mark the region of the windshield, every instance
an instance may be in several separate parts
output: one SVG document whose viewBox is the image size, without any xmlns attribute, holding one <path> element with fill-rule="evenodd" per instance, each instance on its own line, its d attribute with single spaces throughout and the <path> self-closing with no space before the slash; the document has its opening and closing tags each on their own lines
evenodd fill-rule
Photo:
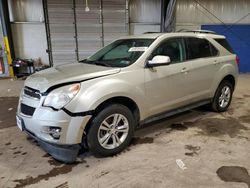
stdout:
<svg viewBox="0 0 250 188">
<path fill-rule="evenodd" d="M 80 62 L 99 65 L 103 66 L 116 67 L 125 67 L 130 65 L 134 63 L 146 50 L 154 40 L 155 39 L 122 39 L 114 42 L 106 46 L 90 57 L 84 60 L 80 61 Z"/>
</svg>

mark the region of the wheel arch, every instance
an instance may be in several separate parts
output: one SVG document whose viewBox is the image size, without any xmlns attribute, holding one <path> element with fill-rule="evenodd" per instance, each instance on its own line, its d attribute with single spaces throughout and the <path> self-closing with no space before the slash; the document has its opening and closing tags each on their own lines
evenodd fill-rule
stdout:
<svg viewBox="0 0 250 188">
<path fill-rule="evenodd" d="M 140 110 L 136 102 L 132 99 L 128 97 L 122 96 L 115 96 L 117 97 L 112 97 L 108 99 L 107 99 L 99 104 L 94 111 L 94 113 L 88 122 L 84 129 L 84 133 L 87 134 L 89 130 L 91 123 L 91 122 L 96 115 L 103 109 L 109 105 L 112 104 L 120 104 L 125 106 L 129 108 L 133 114 L 134 117 L 136 121 L 136 125 L 137 127 L 140 120 Z"/>
<path fill-rule="evenodd" d="M 234 91 L 235 88 L 236 80 L 234 76 L 231 74 L 229 74 L 225 76 L 221 81 L 218 86 L 224 81 L 228 81 L 232 84 L 233 88 Z"/>
</svg>

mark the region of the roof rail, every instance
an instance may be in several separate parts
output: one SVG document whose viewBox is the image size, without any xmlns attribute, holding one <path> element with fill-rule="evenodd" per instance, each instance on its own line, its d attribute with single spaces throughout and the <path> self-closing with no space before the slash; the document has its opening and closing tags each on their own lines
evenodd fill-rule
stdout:
<svg viewBox="0 0 250 188">
<path fill-rule="evenodd" d="M 160 33 L 162 32 L 145 32 L 142 34 L 155 34 Z"/>
<path fill-rule="evenodd" d="M 181 29 L 182 30 L 178 30 L 178 32 L 186 32 L 199 33 L 212 34 L 218 34 L 216 32 L 208 30 L 195 30 Z"/>
</svg>

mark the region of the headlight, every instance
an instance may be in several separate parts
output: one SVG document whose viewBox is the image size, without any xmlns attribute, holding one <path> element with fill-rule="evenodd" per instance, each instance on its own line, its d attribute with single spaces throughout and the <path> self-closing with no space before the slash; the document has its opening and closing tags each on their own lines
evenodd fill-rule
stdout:
<svg viewBox="0 0 250 188">
<path fill-rule="evenodd" d="M 42 104 L 45 106 L 51 107 L 56 109 L 60 109 L 70 102 L 75 96 L 79 91 L 80 89 L 80 84 L 71 84 L 73 85 L 69 85 L 61 87 L 50 92 L 45 99 L 44 103 Z"/>
</svg>

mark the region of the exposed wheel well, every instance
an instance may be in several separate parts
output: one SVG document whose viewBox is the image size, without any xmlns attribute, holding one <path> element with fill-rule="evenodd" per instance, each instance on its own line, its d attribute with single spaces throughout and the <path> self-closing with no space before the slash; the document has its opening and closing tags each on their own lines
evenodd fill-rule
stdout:
<svg viewBox="0 0 250 188">
<path fill-rule="evenodd" d="M 230 75 L 227 75 L 227 76 L 223 78 L 221 82 L 225 80 L 229 81 L 232 85 L 233 87 L 233 91 L 235 88 L 235 80 L 234 76 Z"/>
<path fill-rule="evenodd" d="M 127 97 L 122 97 L 123 96 L 119 97 L 114 97 L 107 100 L 103 102 L 96 108 L 94 113 L 92 117 L 87 124 L 84 131 L 87 134 L 90 127 L 91 122 L 92 120 L 95 116 L 97 114 L 103 109 L 109 105 L 112 104 L 121 104 L 129 108 L 132 112 L 137 123 L 138 125 L 140 118 L 140 114 L 139 109 L 136 103 L 131 99 Z"/>
</svg>

